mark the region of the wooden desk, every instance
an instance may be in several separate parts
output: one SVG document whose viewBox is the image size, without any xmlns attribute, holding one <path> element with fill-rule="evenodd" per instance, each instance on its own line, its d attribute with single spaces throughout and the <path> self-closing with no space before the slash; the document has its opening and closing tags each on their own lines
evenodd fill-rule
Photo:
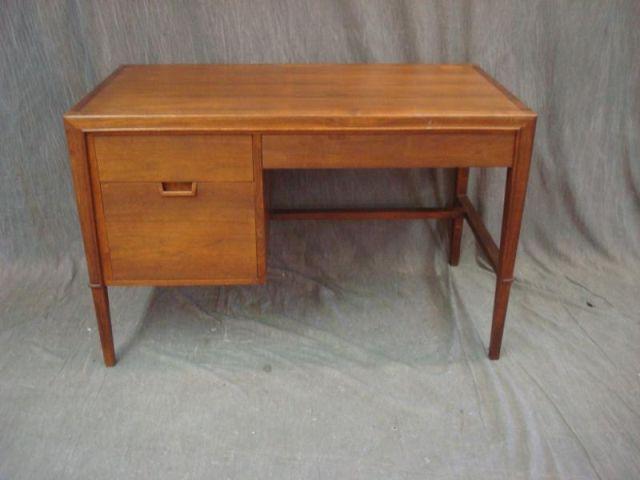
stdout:
<svg viewBox="0 0 640 480">
<path fill-rule="evenodd" d="M 266 274 L 266 232 L 269 220 L 314 219 L 447 219 L 451 225 L 450 264 L 458 264 L 463 223 L 465 218 L 497 274 L 489 358 L 498 359 L 511 286 L 530 163 L 536 115 L 480 69 L 470 65 L 158 65 L 122 66 L 64 116 L 88 269 L 105 364 L 110 367 L 116 363 L 106 288 L 111 285 L 211 285 L 264 283 Z M 268 211 L 262 182 L 265 169 L 426 168 L 456 168 L 455 196 L 447 208 L 378 210 Z M 507 168 L 507 177 L 500 249 L 496 244 L 466 195 L 469 167 Z"/>
</svg>

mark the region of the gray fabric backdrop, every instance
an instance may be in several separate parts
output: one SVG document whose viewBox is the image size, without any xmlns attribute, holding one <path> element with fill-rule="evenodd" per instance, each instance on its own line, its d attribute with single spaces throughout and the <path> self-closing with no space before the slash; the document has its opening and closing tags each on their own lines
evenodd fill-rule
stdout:
<svg viewBox="0 0 640 480">
<path fill-rule="evenodd" d="M 640 51 L 640 2 L 636 1 L 185 1 L 1 1 L 0 13 L 0 478 L 579 478 L 628 479 L 640 477 Z M 317 223 L 276 224 L 272 230 L 268 285 L 256 287 L 112 289 L 112 307 L 119 366 L 109 371 L 101 366 L 61 122 L 63 112 L 121 63 L 439 62 L 480 64 L 539 114 L 533 166 L 502 360 L 496 363 L 485 359 L 494 279 L 466 230 L 462 263 L 455 270 L 446 265 L 447 225 L 423 222 Z M 434 205 L 446 202 L 451 191 L 451 172 L 440 171 L 283 172 L 272 174 L 274 204 L 283 206 Z M 504 173 L 493 171 L 471 174 L 472 197 L 495 236 L 500 224 Z"/>
</svg>

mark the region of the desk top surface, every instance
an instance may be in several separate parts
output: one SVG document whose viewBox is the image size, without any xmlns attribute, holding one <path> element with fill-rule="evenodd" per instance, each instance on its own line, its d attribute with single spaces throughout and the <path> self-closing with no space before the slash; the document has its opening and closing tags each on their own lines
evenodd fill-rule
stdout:
<svg viewBox="0 0 640 480">
<path fill-rule="evenodd" d="M 144 119 L 153 120 L 209 118 L 221 121 L 279 121 L 285 128 L 287 119 L 293 124 L 302 118 L 311 129 L 314 125 L 311 119 L 316 119 L 325 126 L 347 120 L 356 127 L 359 121 L 374 121 L 381 125 L 387 120 L 423 120 L 449 118 L 519 119 L 536 115 L 475 65 L 378 64 L 220 65 L 126 65 L 121 67 L 67 113 L 67 119 L 107 121 L 111 119 Z"/>
</svg>

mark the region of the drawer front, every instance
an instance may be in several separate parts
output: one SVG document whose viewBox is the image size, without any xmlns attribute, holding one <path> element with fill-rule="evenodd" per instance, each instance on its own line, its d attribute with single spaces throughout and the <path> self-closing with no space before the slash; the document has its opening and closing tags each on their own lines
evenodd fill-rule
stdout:
<svg viewBox="0 0 640 480">
<path fill-rule="evenodd" d="M 117 135 L 95 134 L 93 138 L 93 146 L 98 168 L 98 173 L 101 181 L 116 181 L 120 182 L 137 181 L 220 181 L 224 182 L 253 181 L 252 140 L 250 135 L 194 135 L 160 134 Z"/>
<path fill-rule="evenodd" d="M 263 140 L 263 167 L 272 169 L 285 168 L 398 168 L 496 166 L 510 166 L 513 160 L 515 133 L 510 131 L 494 132 L 431 133 L 361 134 L 336 135 L 318 134 L 296 135 L 264 135 Z"/>
<path fill-rule="evenodd" d="M 107 284 L 146 283 L 150 284 L 195 283 L 254 283 L 257 279 L 256 218 L 254 184 L 241 182 L 227 183 L 199 182 L 193 185 L 173 183 L 163 185 L 156 182 L 110 182 L 101 184 L 104 230 L 106 241 L 104 256 L 109 265 L 105 272 Z"/>
</svg>

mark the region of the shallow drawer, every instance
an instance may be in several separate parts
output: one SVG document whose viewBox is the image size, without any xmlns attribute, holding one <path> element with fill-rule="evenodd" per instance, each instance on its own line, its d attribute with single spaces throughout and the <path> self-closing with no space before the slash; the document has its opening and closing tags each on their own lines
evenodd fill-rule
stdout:
<svg viewBox="0 0 640 480">
<path fill-rule="evenodd" d="M 189 135 L 163 134 L 113 135 L 97 134 L 92 137 L 99 176 L 101 181 L 237 181 L 253 181 L 252 140 L 250 135 Z"/>
<path fill-rule="evenodd" d="M 399 168 L 493 166 L 511 166 L 513 159 L 515 134 L 506 130 L 505 132 L 441 133 L 352 134 L 344 135 L 311 134 L 305 135 L 265 135 L 262 140 L 263 148 L 263 167 L 273 169 L 286 168 Z"/>
<path fill-rule="evenodd" d="M 101 185 L 106 245 L 105 255 L 108 265 L 106 269 L 107 283 L 113 284 L 144 281 L 150 284 L 169 284 L 173 281 L 183 282 L 187 280 L 198 282 L 206 280 L 212 283 L 249 283 L 257 281 L 256 235 L 254 183 L 174 183 L 162 185 L 158 183 L 112 182 Z"/>
</svg>

